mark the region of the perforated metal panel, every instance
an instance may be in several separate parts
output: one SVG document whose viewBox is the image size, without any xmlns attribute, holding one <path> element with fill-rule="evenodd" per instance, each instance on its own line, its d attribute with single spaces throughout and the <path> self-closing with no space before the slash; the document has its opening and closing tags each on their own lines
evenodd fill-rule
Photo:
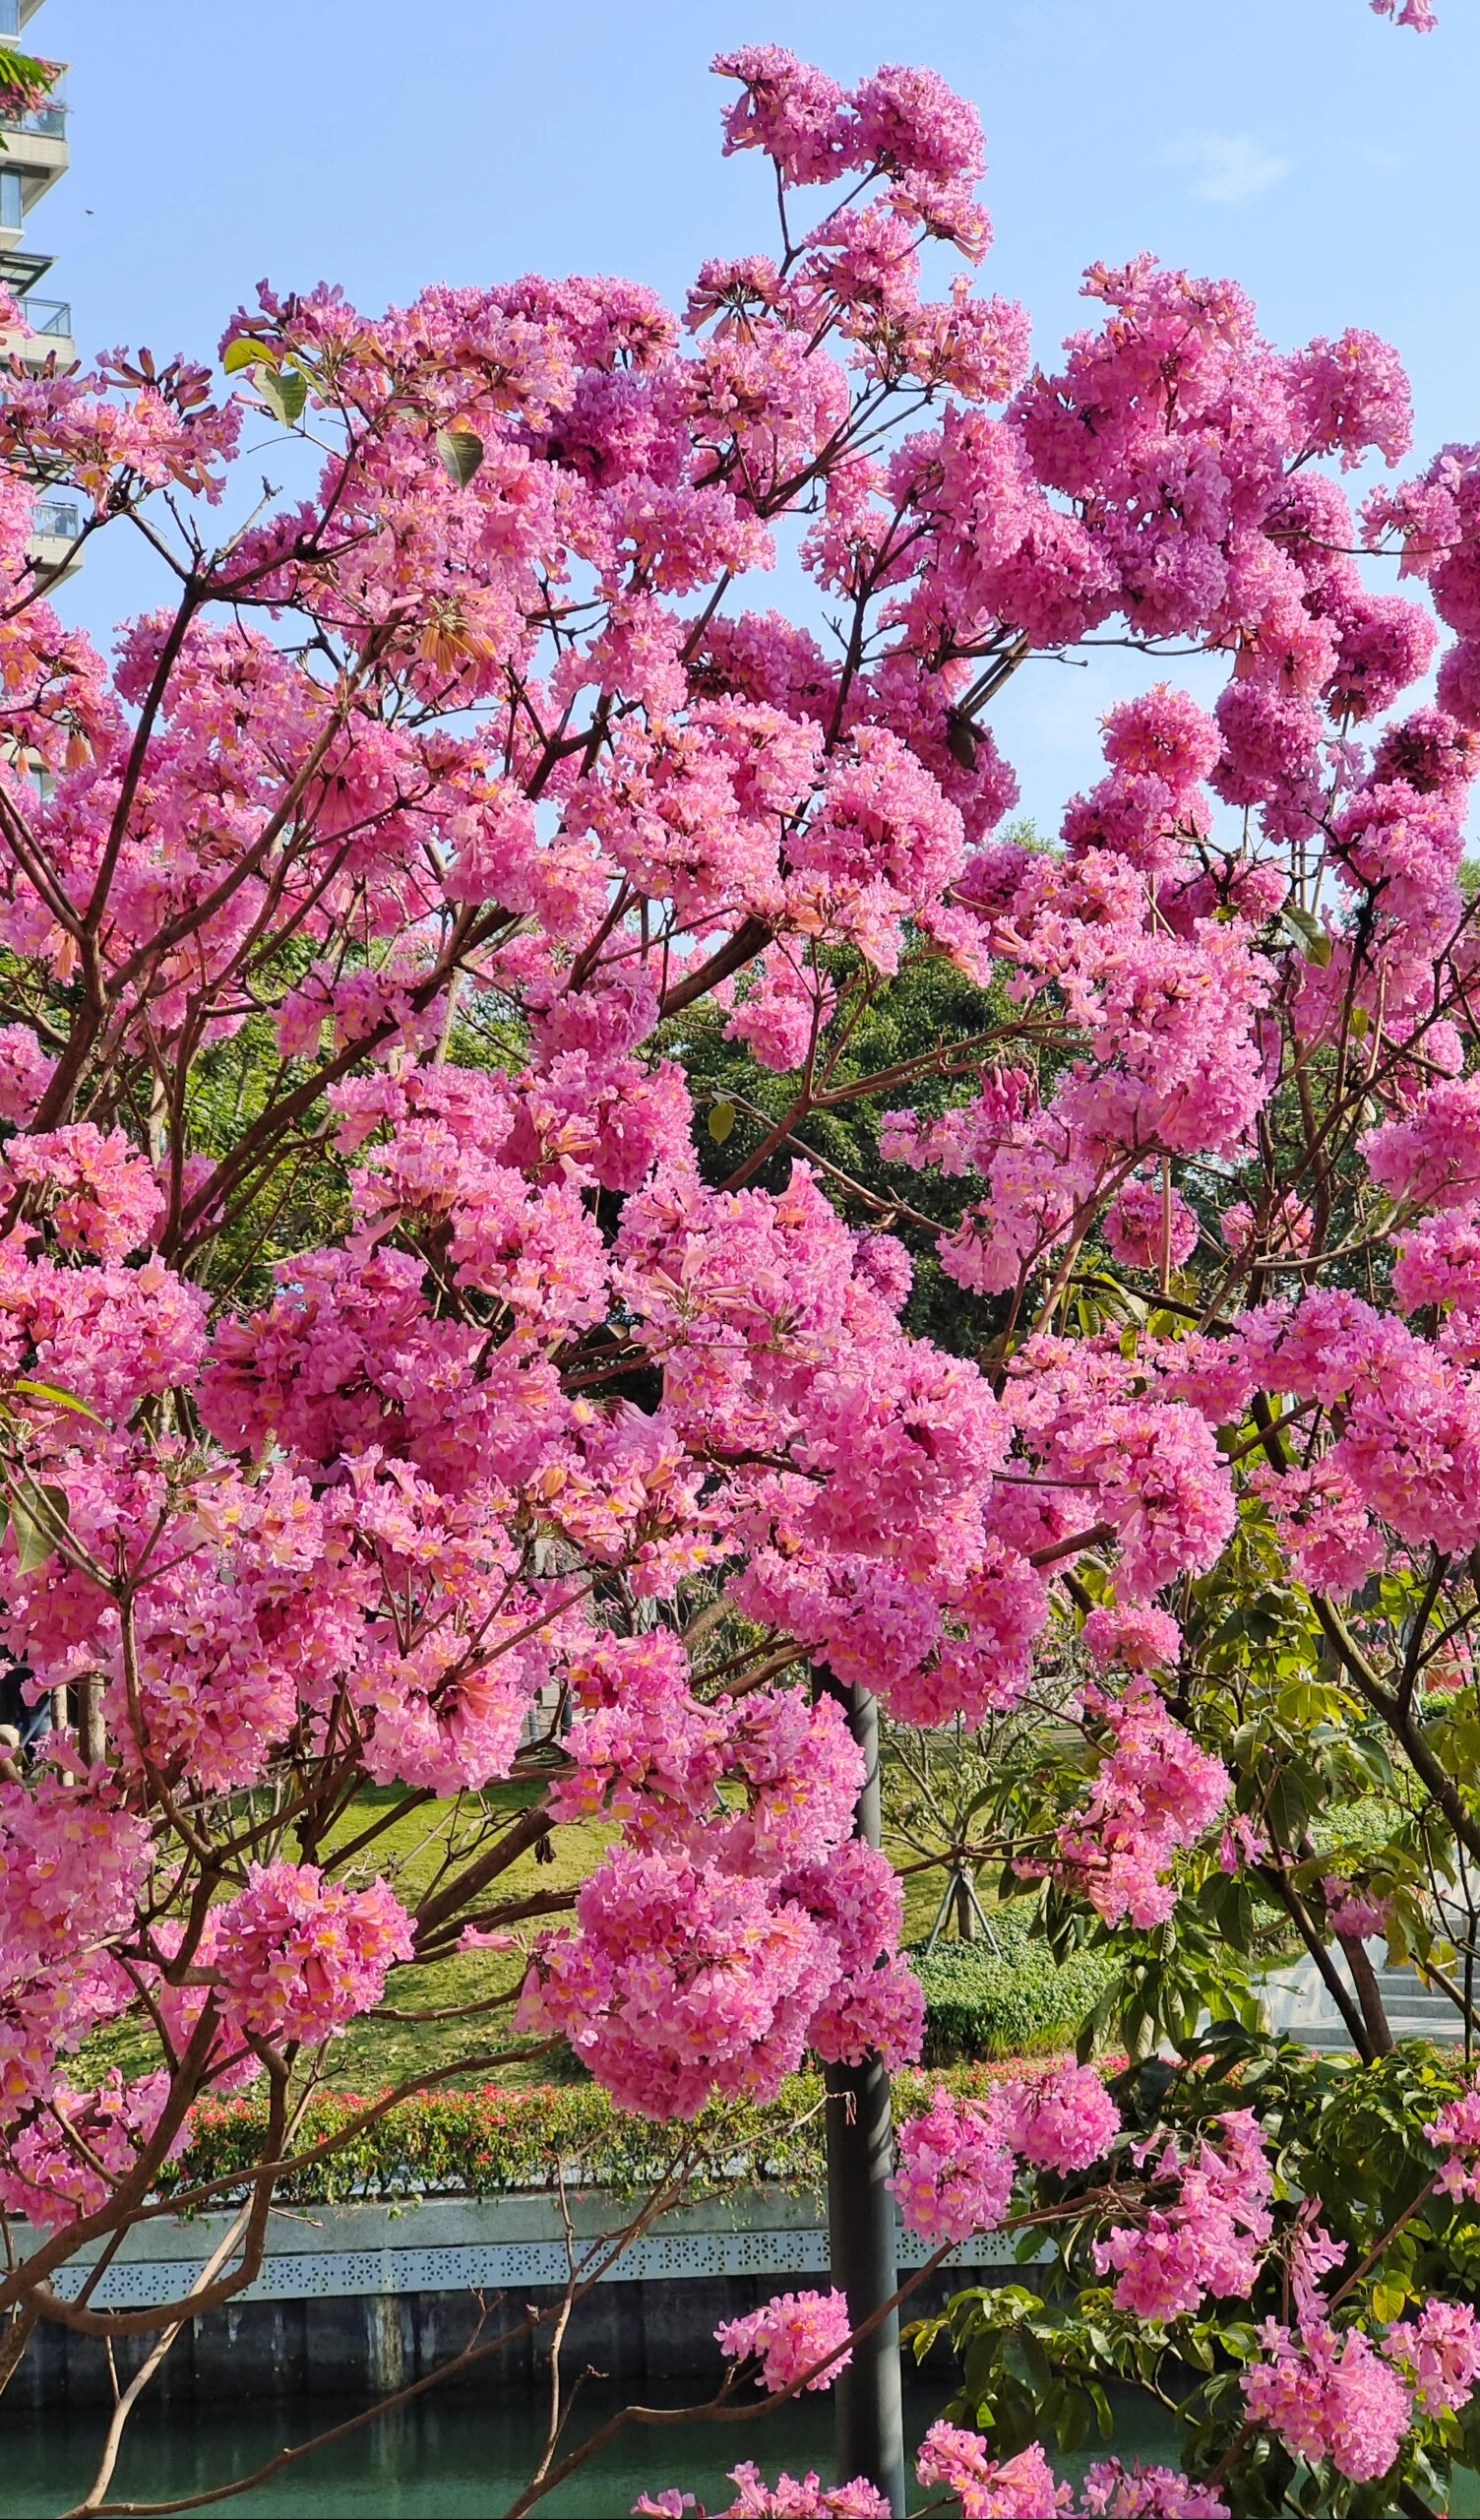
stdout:
<svg viewBox="0 0 1480 2520">
<path fill-rule="evenodd" d="M 271 2250 L 257 2281 L 238 2299 L 265 2301 L 563 2286 L 570 2268 L 563 2241 L 532 2240 L 494 2244 L 385 2247 L 308 2252 L 289 2247 Z M 828 2239 L 823 2227 L 695 2230 L 648 2236 L 621 2254 L 600 2281 L 677 2282 L 726 2275 L 818 2276 L 828 2272 Z M 115 2260 L 100 2280 L 93 2298 L 99 2307 L 142 2307 L 177 2299 L 188 2291 L 194 2270 L 188 2258 Z M 952 2253 L 951 2265 L 975 2269 L 1012 2263 L 1013 2249 L 1006 2239 L 989 2236 Z M 923 2243 L 901 2233 L 898 2253 L 901 2268 L 918 2267 L 929 2253 Z M 79 2291 L 88 2270 L 76 2264 L 58 2273 L 56 2288 L 70 2296 Z M 578 2254 L 603 2253 L 588 2240 L 580 2240 Z M 201 2259 L 210 2252 L 211 2238 L 203 2234 Z"/>
</svg>

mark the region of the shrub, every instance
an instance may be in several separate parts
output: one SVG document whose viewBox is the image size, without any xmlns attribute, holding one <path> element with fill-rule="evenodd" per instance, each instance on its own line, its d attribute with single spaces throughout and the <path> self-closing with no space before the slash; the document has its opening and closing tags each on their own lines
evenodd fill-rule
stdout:
<svg viewBox="0 0 1480 2520">
<path fill-rule="evenodd" d="M 826 2188 L 822 2077 L 814 2073 L 790 2077 L 776 2101 L 764 2108 L 744 2103 L 713 2104 L 691 2128 L 666 2127 L 621 2111 L 596 2084 L 429 2092 L 401 2102 L 354 2131 L 340 2147 L 286 2174 L 276 2192 L 282 2201 L 306 2204 L 448 2194 L 485 2197 L 512 2190 L 570 2185 L 637 2192 L 662 2179 L 697 2142 L 700 2157 L 689 2193 L 715 2192 L 739 2179 L 771 2181 L 802 2193 Z M 246 2175 L 264 2154 L 266 2104 L 252 2096 L 196 2106 L 189 2145 L 167 2174 L 167 2186 L 178 2195 L 221 2178 L 234 2181 L 213 2204 L 245 2192 Z M 295 2151 L 300 2156 L 350 2128 L 375 2095 L 323 2092 L 314 2098 L 300 2125 Z M 923 2071 L 901 2073 L 894 2083 L 896 2116 L 921 2112 L 941 2079 L 960 2096 L 983 2092 L 997 2076 L 989 2066 L 964 2066 L 941 2076 Z"/>
<path fill-rule="evenodd" d="M 1083 1949 L 1060 1967 L 1024 1918 L 1008 1908 L 992 1916 L 997 1952 L 986 1941 L 942 1943 L 928 1960 L 917 1952 L 911 1956 L 927 1995 L 925 2064 L 939 2066 L 965 2059 L 1038 2053 L 1073 2046 L 1079 2029 L 1115 1973 L 1114 1956 L 1102 1949 Z"/>
</svg>

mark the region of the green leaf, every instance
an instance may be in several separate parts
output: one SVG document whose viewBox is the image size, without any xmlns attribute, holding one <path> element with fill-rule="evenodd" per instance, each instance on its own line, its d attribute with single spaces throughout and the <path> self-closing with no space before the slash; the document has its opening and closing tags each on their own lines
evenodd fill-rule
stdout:
<svg viewBox="0 0 1480 2520">
<path fill-rule="evenodd" d="M 239 336 L 228 344 L 221 357 L 221 365 L 226 374 L 235 374 L 250 367 L 277 365 L 278 353 L 274 346 L 251 336 Z"/>
<path fill-rule="evenodd" d="M 1375 2285 L 1371 2299 L 1372 2309 L 1377 2318 L 1386 2324 L 1400 2317 L 1408 2298 L 1408 2287 L 1401 2282 L 1386 2281 Z"/>
<path fill-rule="evenodd" d="M 448 473 L 459 488 L 465 488 L 476 474 L 484 457 L 483 439 L 469 429 L 461 426 L 451 429 L 439 429 L 436 434 L 437 452 Z"/>
<path fill-rule="evenodd" d="M 1058 2443 L 1063 2451 L 1072 2454 L 1079 2449 L 1087 2437 L 1092 2410 L 1089 2398 L 1078 2389 L 1066 2391 L 1058 2426 Z"/>
<path fill-rule="evenodd" d="M 16 1391 L 83 1416 L 97 1423 L 104 1423 L 92 1409 L 73 1394 L 54 1386 L 26 1377 L 20 1377 L 13 1386 Z"/>
<path fill-rule="evenodd" d="M 1307 960 L 1322 968 L 1329 964 L 1332 951 L 1332 939 L 1312 913 L 1300 907 L 1286 906 L 1282 914 L 1285 925 L 1304 949 Z"/>
<path fill-rule="evenodd" d="M 302 375 L 292 372 L 272 373 L 264 371 L 258 373 L 255 380 L 258 389 L 269 408 L 284 426 L 290 426 L 299 418 L 306 405 L 308 390 L 307 381 Z"/>
<path fill-rule="evenodd" d="M 736 1107 L 732 1102 L 720 1101 L 711 1104 L 708 1117 L 708 1126 L 710 1137 L 717 1144 L 722 1145 L 729 1139 L 735 1125 Z"/>
<path fill-rule="evenodd" d="M 40 1485 L 25 1480 L 16 1490 L 11 1501 L 11 1519 L 16 1541 L 18 1570 L 23 1576 L 38 1569 L 55 1551 L 58 1527 L 68 1526 L 68 1500 L 65 1490 L 52 1484 Z"/>
</svg>

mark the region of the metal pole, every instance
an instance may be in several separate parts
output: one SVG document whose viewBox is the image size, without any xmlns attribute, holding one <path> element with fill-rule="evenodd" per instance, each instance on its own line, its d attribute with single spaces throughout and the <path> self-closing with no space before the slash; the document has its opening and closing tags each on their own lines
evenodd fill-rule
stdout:
<svg viewBox="0 0 1480 2520">
<path fill-rule="evenodd" d="M 828 2065 L 825 2074 L 831 2263 L 833 2283 L 846 2295 L 851 2322 L 856 2327 L 894 2295 L 897 2285 L 894 2200 L 887 2184 L 894 2163 L 890 2078 L 880 2058 L 872 2055 L 859 2065 Z M 907 2508 L 897 2311 L 893 2311 L 853 2349 L 853 2360 L 834 2383 L 839 2482 L 864 2475 L 885 2494 L 894 2515 Z M 853 1735 L 865 1755 L 867 1774 L 855 1820 L 855 1833 L 877 1849 L 882 1843 L 877 1701 L 863 1689 L 844 1690 L 831 1679 L 828 1684 L 847 1710 Z"/>
</svg>

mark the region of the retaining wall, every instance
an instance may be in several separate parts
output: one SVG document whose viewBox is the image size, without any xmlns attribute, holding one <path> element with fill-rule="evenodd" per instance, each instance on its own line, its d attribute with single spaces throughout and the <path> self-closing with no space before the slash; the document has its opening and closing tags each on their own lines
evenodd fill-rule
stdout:
<svg viewBox="0 0 1480 2520">
<path fill-rule="evenodd" d="M 571 2262 L 558 2201 L 546 2193 L 516 2193 L 486 2201 L 442 2197 L 404 2203 L 282 2209 L 273 2213 L 268 2255 L 257 2281 L 233 2302 L 195 2321 L 174 2345 L 151 2393 L 167 2402 L 267 2395 L 387 2394 L 434 2369 L 468 2343 L 482 2297 L 491 2310 L 484 2337 L 560 2299 Z M 676 2209 L 630 2248 L 573 2311 L 564 2360 L 572 2372 L 589 2365 L 622 2385 L 719 2376 L 712 2330 L 778 2291 L 828 2282 L 828 2239 L 817 2198 L 767 2187 Z M 135 2308 L 178 2299 L 230 2225 L 226 2214 L 161 2219 L 133 2230 L 89 2298 L 99 2307 Z M 113 2388 L 101 2343 L 44 2320 L 0 2405 L 0 2412 L 111 2402 Z M 538 2334 L 467 2365 L 447 2384 L 517 2396 L 533 2387 L 548 2338 Z M 912 2300 L 904 2315 L 917 2315 L 989 2268 L 1005 2274 L 1015 2262 L 1011 2241 L 991 2236 L 966 2243 Z M 578 2262 L 624 2224 L 624 2200 L 593 2190 L 568 2198 Z M 57 2277 L 57 2290 L 75 2298 L 98 2252 L 94 2247 Z M 901 2231 L 897 2245 L 901 2270 L 922 2264 L 929 2251 Z M 154 2341 L 149 2335 L 114 2351 L 123 2377 Z M 13 2234 L 19 2256 L 32 2237 L 22 2227 Z"/>
</svg>

